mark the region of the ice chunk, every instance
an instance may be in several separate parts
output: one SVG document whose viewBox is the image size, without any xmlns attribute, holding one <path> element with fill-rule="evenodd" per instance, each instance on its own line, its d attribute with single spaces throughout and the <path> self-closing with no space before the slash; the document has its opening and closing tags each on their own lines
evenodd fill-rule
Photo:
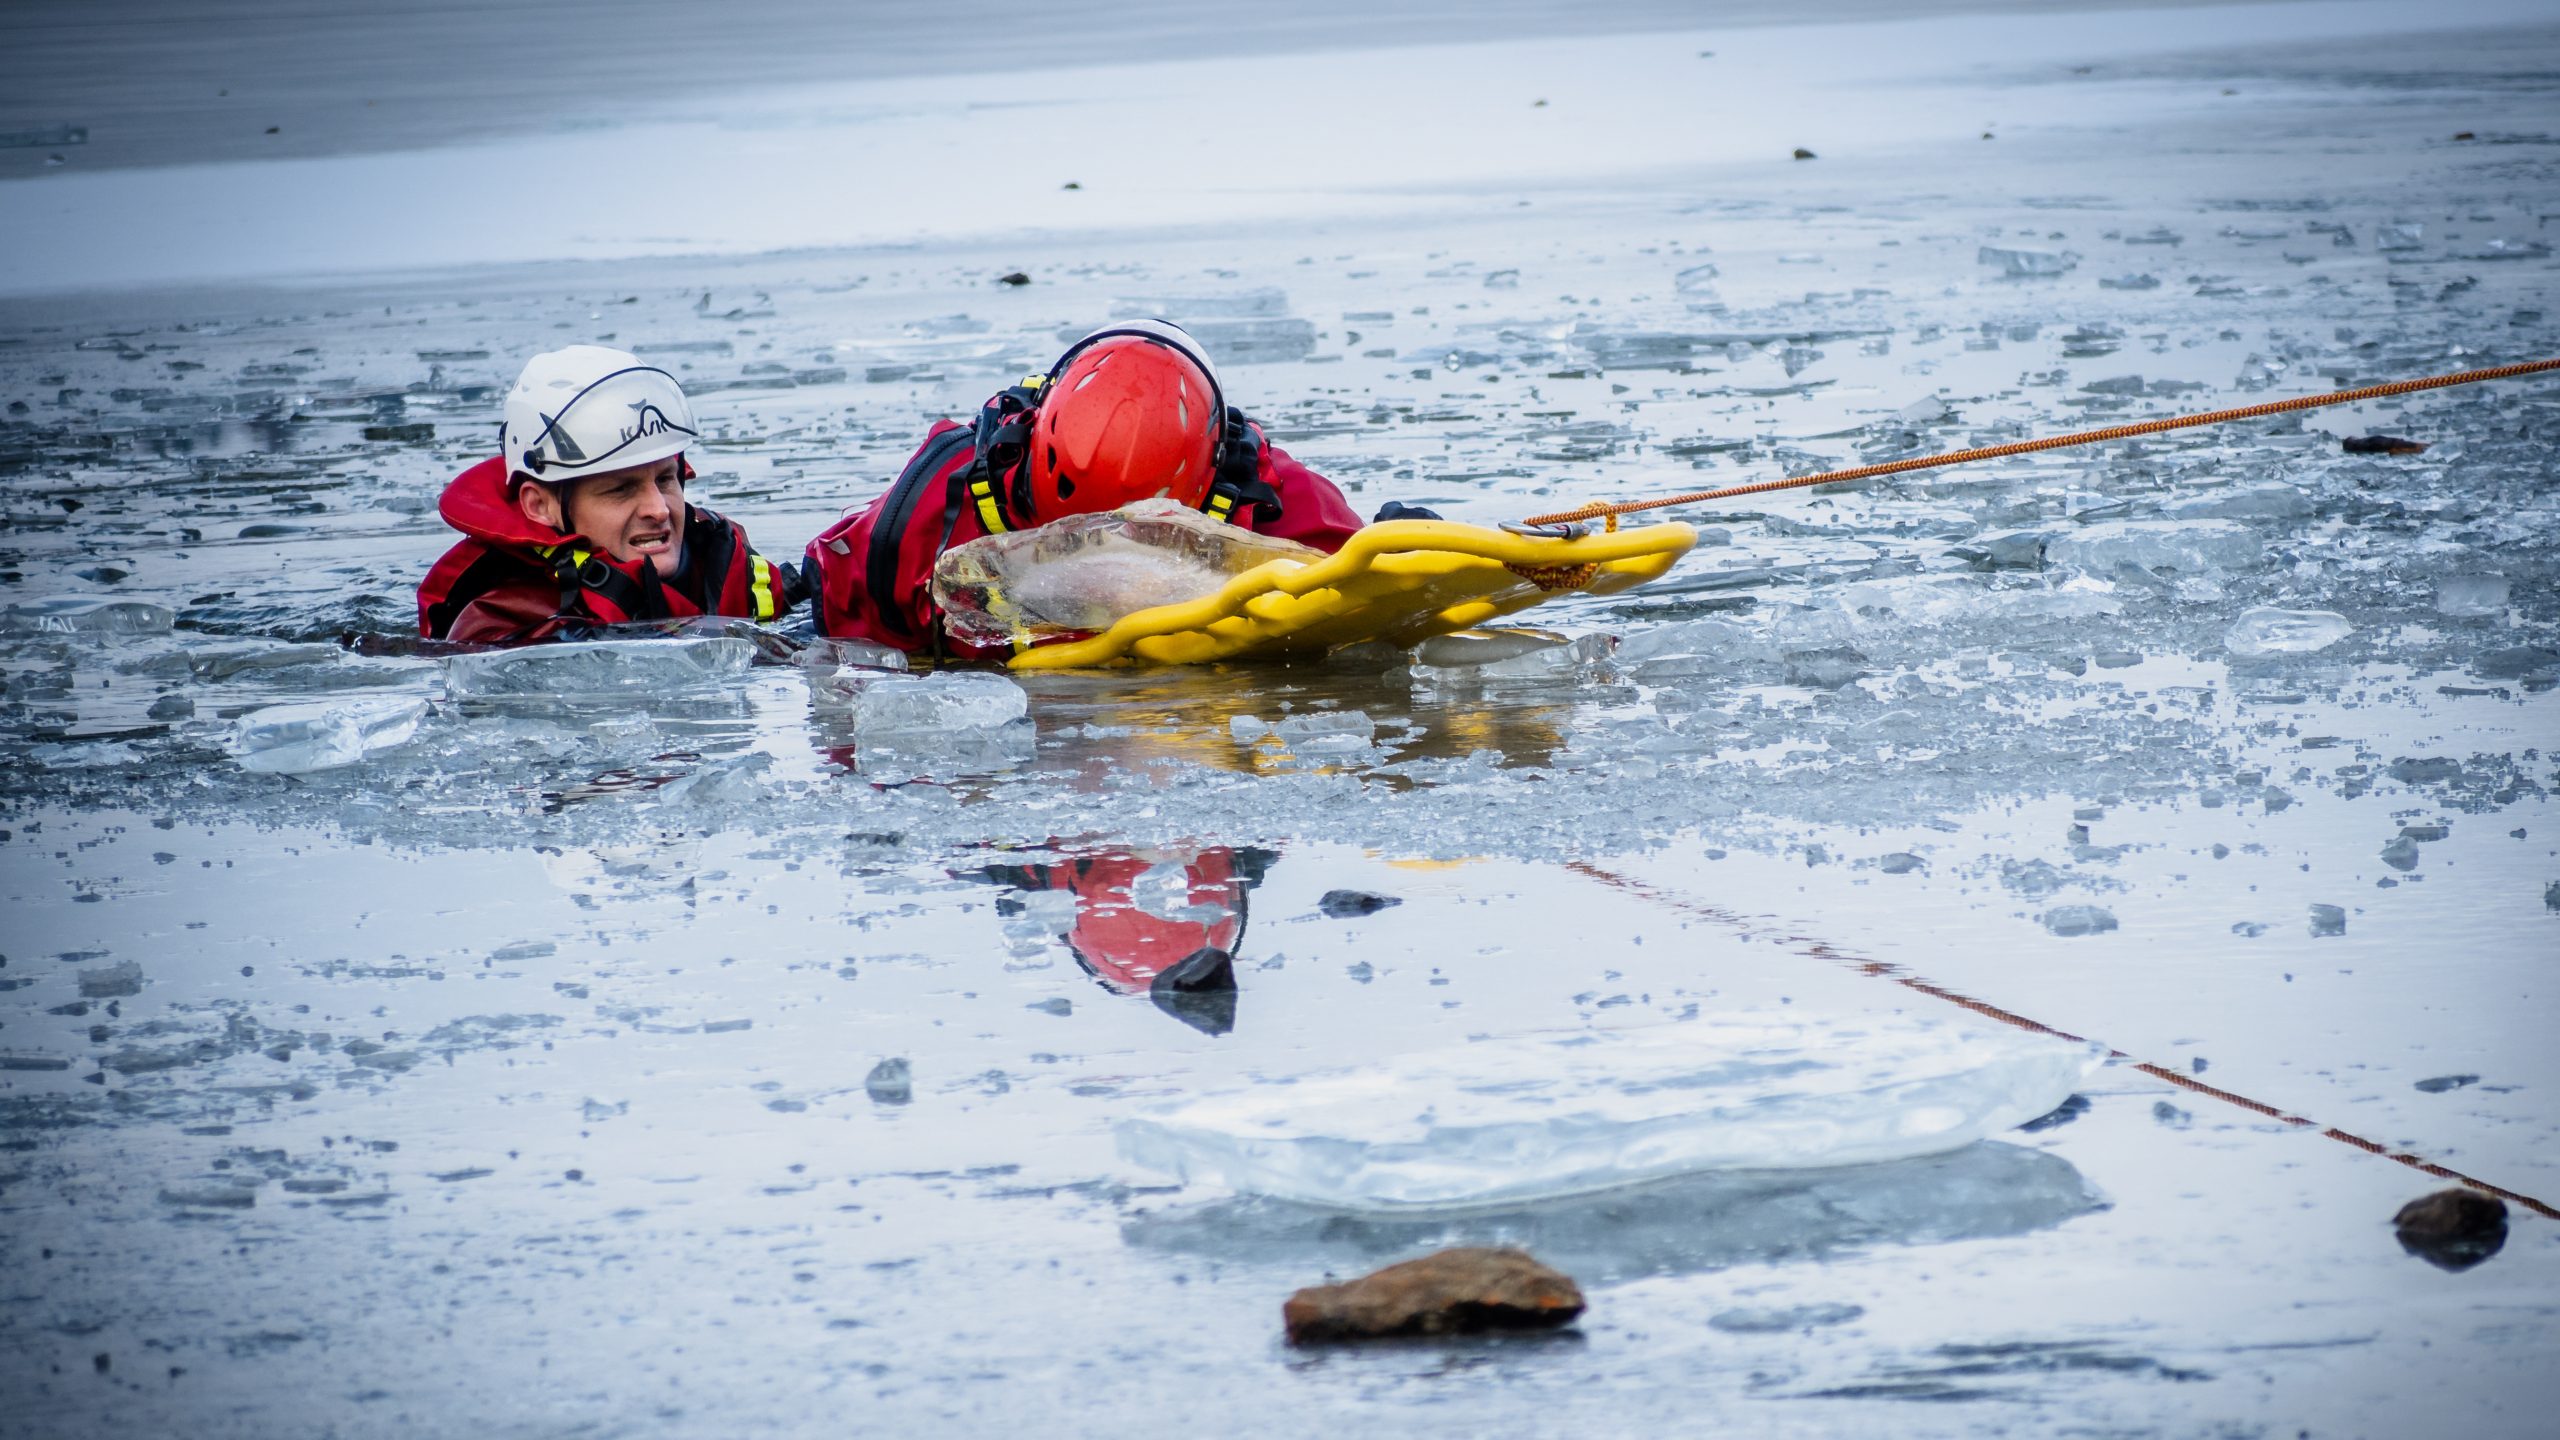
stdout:
<svg viewBox="0 0 2560 1440">
<path fill-rule="evenodd" d="M 852 706 L 857 729 L 865 738 L 998 729 L 1026 717 L 1028 696 L 1018 684 L 1000 675 L 985 672 L 943 671 L 916 677 L 886 676 L 862 690 Z"/>
<path fill-rule="evenodd" d="M 2041 925 L 2052 934 L 2062 937 L 2078 937 L 2109 932 L 2118 928 L 2118 922 L 2111 912 L 2101 907 L 2083 904 L 2057 906 L 2039 917 Z"/>
<path fill-rule="evenodd" d="M 1550 630 L 1459 631 L 1424 641 L 1414 652 L 1416 677 L 1489 681 L 1570 680 L 1588 678 L 1611 658 L 1616 646 L 1615 638 L 1605 635 L 1566 636 Z"/>
<path fill-rule="evenodd" d="M 1983 246 L 1978 249 L 1977 263 L 1998 267 L 2006 277 L 2017 278 L 2059 276 L 2075 267 L 2079 258 L 2074 252 L 2038 249 Z"/>
<path fill-rule="evenodd" d="M 1241 318 L 1286 316 L 1289 308 L 1285 290 L 1266 286 L 1219 294 L 1162 294 L 1117 298 L 1112 305 L 1111 318 L 1120 319 L 1168 317 L 1186 321 L 1207 318 Z M 1070 340 L 1081 338 L 1082 332 L 1064 337 Z"/>
<path fill-rule="evenodd" d="M 1571 643 L 1568 636 L 1549 630 L 1521 627 L 1457 631 L 1422 640 L 1413 651 L 1414 664 L 1440 668 L 1483 665 Z"/>
<path fill-rule="evenodd" d="M 1676 273 L 1674 279 L 1676 293 L 1683 294 L 1700 294 L 1711 293 L 1719 276 L 1718 266 L 1710 262 L 1684 268 Z"/>
<path fill-rule="evenodd" d="M 428 712 L 428 701 L 423 697 L 387 696 L 263 707 L 242 718 L 235 733 L 234 752 L 242 768 L 263 773 L 302 774 L 347 766 L 410 741 Z"/>
<path fill-rule="evenodd" d="M 446 657 L 443 666 L 447 695 L 455 700 L 509 697 L 631 697 L 696 692 L 723 687 L 745 673 L 756 655 L 756 643 L 740 636 L 556 643 Z"/>
<path fill-rule="evenodd" d="M 57 596 L 9 603 L 0 612 L 0 635 L 61 634 L 113 634 L 136 635 L 168 633 L 174 625 L 175 612 L 157 604 L 95 596 Z"/>
<path fill-rule="evenodd" d="M 1234 577 L 1276 560 L 1308 564 L 1324 557 L 1311 547 L 1259 535 L 1219 521 L 1169 499 L 1153 499 L 1101 514 L 1074 516 L 1024 531 L 985 536 L 952 548 L 937 561 L 932 582 L 935 601 L 945 610 L 951 634 L 980 645 L 1026 643 L 1045 637 L 1098 632 L 1136 611 L 1213 595 Z"/>
<path fill-rule="evenodd" d="M 1294 754 L 1302 756 L 1363 751 L 1373 742 L 1375 727 L 1371 717 L 1361 711 L 1325 711 L 1284 717 L 1270 725 L 1270 733 Z"/>
<path fill-rule="evenodd" d="M 2093 524 L 2052 537 L 2046 548 L 2047 561 L 2097 575 L 2116 575 L 2126 571 L 2194 577 L 2253 567 L 2262 557 L 2263 545 L 2257 534 L 2241 524 L 2223 520 L 2193 521 L 2124 521 Z"/>
<path fill-rule="evenodd" d="M 2243 612 L 2225 636 L 2225 645 L 2233 655 L 2246 658 L 2317 652 L 2352 634 L 2354 627 L 2344 616 L 2328 611 L 2298 611 L 2269 607 L 2254 607 Z"/>
<path fill-rule="evenodd" d="M 1370 1067 L 1291 1077 L 1201 1096 L 1118 1124 L 1122 1155 L 1145 1166 L 1243 1191 L 1352 1210 L 1389 1212 L 1482 1207 L 1581 1194 L 1702 1171 L 1851 1165 L 1948 1151 L 2053 1110 L 2105 1059 L 2105 1047 L 1908 1017 L 1855 1021 L 1736 1013 L 1710 1020 L 1627 1029 L 1537 1034 L 1401 1056 Z"/>
<path fill-rule="evenodd" d="M 2451 617 L 2495 617 L 2505 613 L 2511 591 L 2510 581 L 2505 575 L 2494 573 L 2443 576 L 2436 584 L 2435 607 L 2438 613 Z"/>
<path fill-rule="evenodd" d="M 2422 247 L 2425 226 L 2418 222 L 2395 222 L 2380 226 L 2376 233 L 2376 249 L 2380 251 L 2413 251 Z"/>
</svg>

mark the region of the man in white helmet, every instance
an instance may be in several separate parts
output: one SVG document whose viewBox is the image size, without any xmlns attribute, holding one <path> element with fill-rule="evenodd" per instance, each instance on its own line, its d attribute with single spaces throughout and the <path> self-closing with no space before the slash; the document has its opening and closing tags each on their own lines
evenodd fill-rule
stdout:
<svg viewBox="0 0 2560 1440">
<path fill-rule="evenodd" d="M 752 552 L 742 526 L 685 501 L 683 484 L 695 474 L 683 453 L 699 435 L 690 405 L 674 376 L 621 350 L 582 344 L 534 356 L 506 400 L 501 453 L 451 480 L 439 502 L 442 518 L 466 536 L 440 559 L 419 587 L 419 633 L 428 638 L 487 644 L 521 644 L 578 633 L 596 625 L 710 614 L 773 621 L 805 597 L 799 574 Z"/>
</svg>

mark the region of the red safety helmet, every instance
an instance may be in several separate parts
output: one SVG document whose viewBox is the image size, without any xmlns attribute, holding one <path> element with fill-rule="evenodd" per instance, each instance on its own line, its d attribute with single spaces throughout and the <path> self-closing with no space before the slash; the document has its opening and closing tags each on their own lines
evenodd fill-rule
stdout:
<svg viewBox="0 0 2560 1440">
<path fill-rule="evenodd" d="M 1166 497 L 1192 508 L 1203 504 L 1215 479 L 1226 415 L 1223 399 L 1208 358 L 1184 331 L 1164 321 L 1137 321 L 1102 328 L 1070 348 L 1041 386 L 1017 497 L 1029 507 L 1028 524 L 1041 524 L 1069 515 L 1105 512 L 1142 499 Z"/>
</svg>

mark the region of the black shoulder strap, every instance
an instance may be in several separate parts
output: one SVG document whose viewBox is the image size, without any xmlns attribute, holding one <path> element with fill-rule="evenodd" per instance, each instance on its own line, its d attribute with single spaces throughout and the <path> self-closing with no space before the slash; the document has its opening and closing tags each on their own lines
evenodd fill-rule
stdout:
<svg viewBox="0 0 2560 1440">
<path fill-rule="evenodd" d="M 599 619 L 582 601 L 589 591 L 609 602 L 628 621 L 663 619 L 667 613 L 654 565 L 639 565 L 636 577 L 607 563 L 599 554 L 573 542 L 548 549 L 553 575 L 561 588 L 560 615 Z"/>
<path fill-rule="evenodd" d="M 738 544 L 738 529 L 724 517 L 699 507 L 687 505 L 686 553 L 690 563 L 685 578 L 691 582 L 688 596 L 704 615 L 717 615 Z"/>
<path fill-rule="evenodd" d="M 1247 521 L 1236 513 L 1241 508 L 1259 510 L 1259 524 L 1266 526 L 1279 520 L 1285 510 L 1276 489 L 1261 478 L 1264 442 L 1259 431 L 1243 410 L 1227 408 L 1216 478 L 1200 508 L 1214 519 L 1243 525 Z"/>
<path fill-rule="evenodd" d="M 928 440 L 894 481 L 870 537 L 866 557 L 865 584 L 875 612 L 889 626 L 912 635 L 914 631 L 898 601 L 897 586 L 900 550 L 924 487 L 962 448 L 974 444 L 977 435 L 970 427 L 956 427 Z"/>
<path fill-rule="evenodd" d="M 988 480 L 987 496 L 992 496 L 1015 517 L 1031 515 L 1028 457 L 1034 421 L 1049 374 L 1036 373 L 988 398 L 973 425 L 977 468 Z M 990 523 L 991 534 L 1011 527 L 1005 523 Z"/>
</svg>

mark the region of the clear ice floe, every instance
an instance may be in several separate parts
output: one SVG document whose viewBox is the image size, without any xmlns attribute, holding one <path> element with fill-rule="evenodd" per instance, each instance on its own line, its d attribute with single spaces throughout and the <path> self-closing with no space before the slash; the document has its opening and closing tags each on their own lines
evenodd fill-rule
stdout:
<svg viewBox="0 0 2560 1440">
<path fill-rule="evenodd" d="M 2438 613 L 2450 617 L 2493 617 L 2503 615 L 2509 602 L 2511 584 L 2507 576 L 2495 572 L 2444 576 L 2436 582 L 2435 607 Z"/>
<path fill-rule="evenodd" d="M 941 732 L 994 730 L 1026 720 L 1029 699 L 1021 686 L 999 674 L 970 671 L 941 671 L 916 677 L 885 675 L 862 689 L 851 706 L 856 728 L 861 737 L 926 736 Z"/>
<path fill-rule="evenodd" d="M 2261 606 L 2245 610 L 2224 637 L 2226 648 L 2235 656 L 2249 658 L 2318 652 L 2352 634 L 2354 627 L 2344 616 L 2328 611 L 2301 611 Z"/>
<path fill-rule="evenodd" d="M 304 774 L 348 766 L 411 741 L 428 712 L 429 700 L 419 696 L 386 696 L 361 699 L 297 703 L 264 707 L 241 718 L 234 732 L 233 752 L 242 768 L 263 773 Z"/>
<path fill-rule="evenodd" d="M 731 686 L 752 664 L 758 651 L 755 642 L 737 635 L 554 643 L 446 657 L 442 663 L 447 696 L 459 700 L 536 697 L 599 698 L 699 693 Z"/>
<path fill-rule="evenodd" d="M 2076 267 L 2079 257 L 2071 252 L 2040 249 L 1981 246 L 1976 254 L 1978 263 L 1998 267 L 2006 277 L 2017 278 L 2058 276 Z"/>
<path fill-rule="evenodd" d="M 2205 577 L 2255 566 L 2263 556 L 2264 542 L 2254 530 L 2228 519 L 2185 521 L 2116 521 L 2091 524 L 2055 535 L 2047 544 L 2047 559 L 2052 563 L 2104 578 L 2155 576 Z"/>
<path fill-rule="evenodd" d="M 1655 1026 L 1526 1035 L 1401 1056 L 1370 1066 L 1274 1079 L 1201 1096 L 1118 1122 L 1120 1153 L 1135 1164 L 1241 1191 L 1354 1211 L 1401 1212 L 1497 1206 L 1587 1193 L 1705 1171 L 1811 1168 L 1860 1164 L 1947 1152 L 2052 1110 L 2106 1059 L 2104 1046 L 1913 1018 L 1854 1020 L 1744 1013 Z"/>
<path fill-rule="evenodd" d="M 1460 632 L 1426 639 L 1416 649 L 1413 662 L 1415 678 L 1428 682 L 1578 681 L 1598 678 L 1615 654 L 1616 639 L 1603 633 L 1571 637 L 1551 631 L 1509 630 Z"/>
<path fill-rule="evenodd" d="M 176 619 L 173 611 L 155 603 L 95 596 L 61 596 L 9 602 L 0 612 L 0 635 L 19 636 L 42 634 L 114 635 L 155 635 L 170 632 Z"/>
<path fill-rule="evenodd" d="M 2422 248 L 2425 226 L 2418 222 L 2395 222 L 2382 225 L 2376 231 L 2376 250 L 2388 252 L 2411 251 Z"/>
<path fill-rule="evenodd" d="M 1032 529 L 986 536 L 952 548 L 937 561 L 932 582 L 935 601 L 945 610 L 950 633 L 976 644 L 1010 644 L 1051 636 L 1098 632 L 1136 611 L 1213 595 L 1230 579 L 1277 559 L 1312 564 L 1323 552 L 1220 522 L 1169 499 L 1153 499 L 1101 514 L 1071 517 Z"/>
</svg>

